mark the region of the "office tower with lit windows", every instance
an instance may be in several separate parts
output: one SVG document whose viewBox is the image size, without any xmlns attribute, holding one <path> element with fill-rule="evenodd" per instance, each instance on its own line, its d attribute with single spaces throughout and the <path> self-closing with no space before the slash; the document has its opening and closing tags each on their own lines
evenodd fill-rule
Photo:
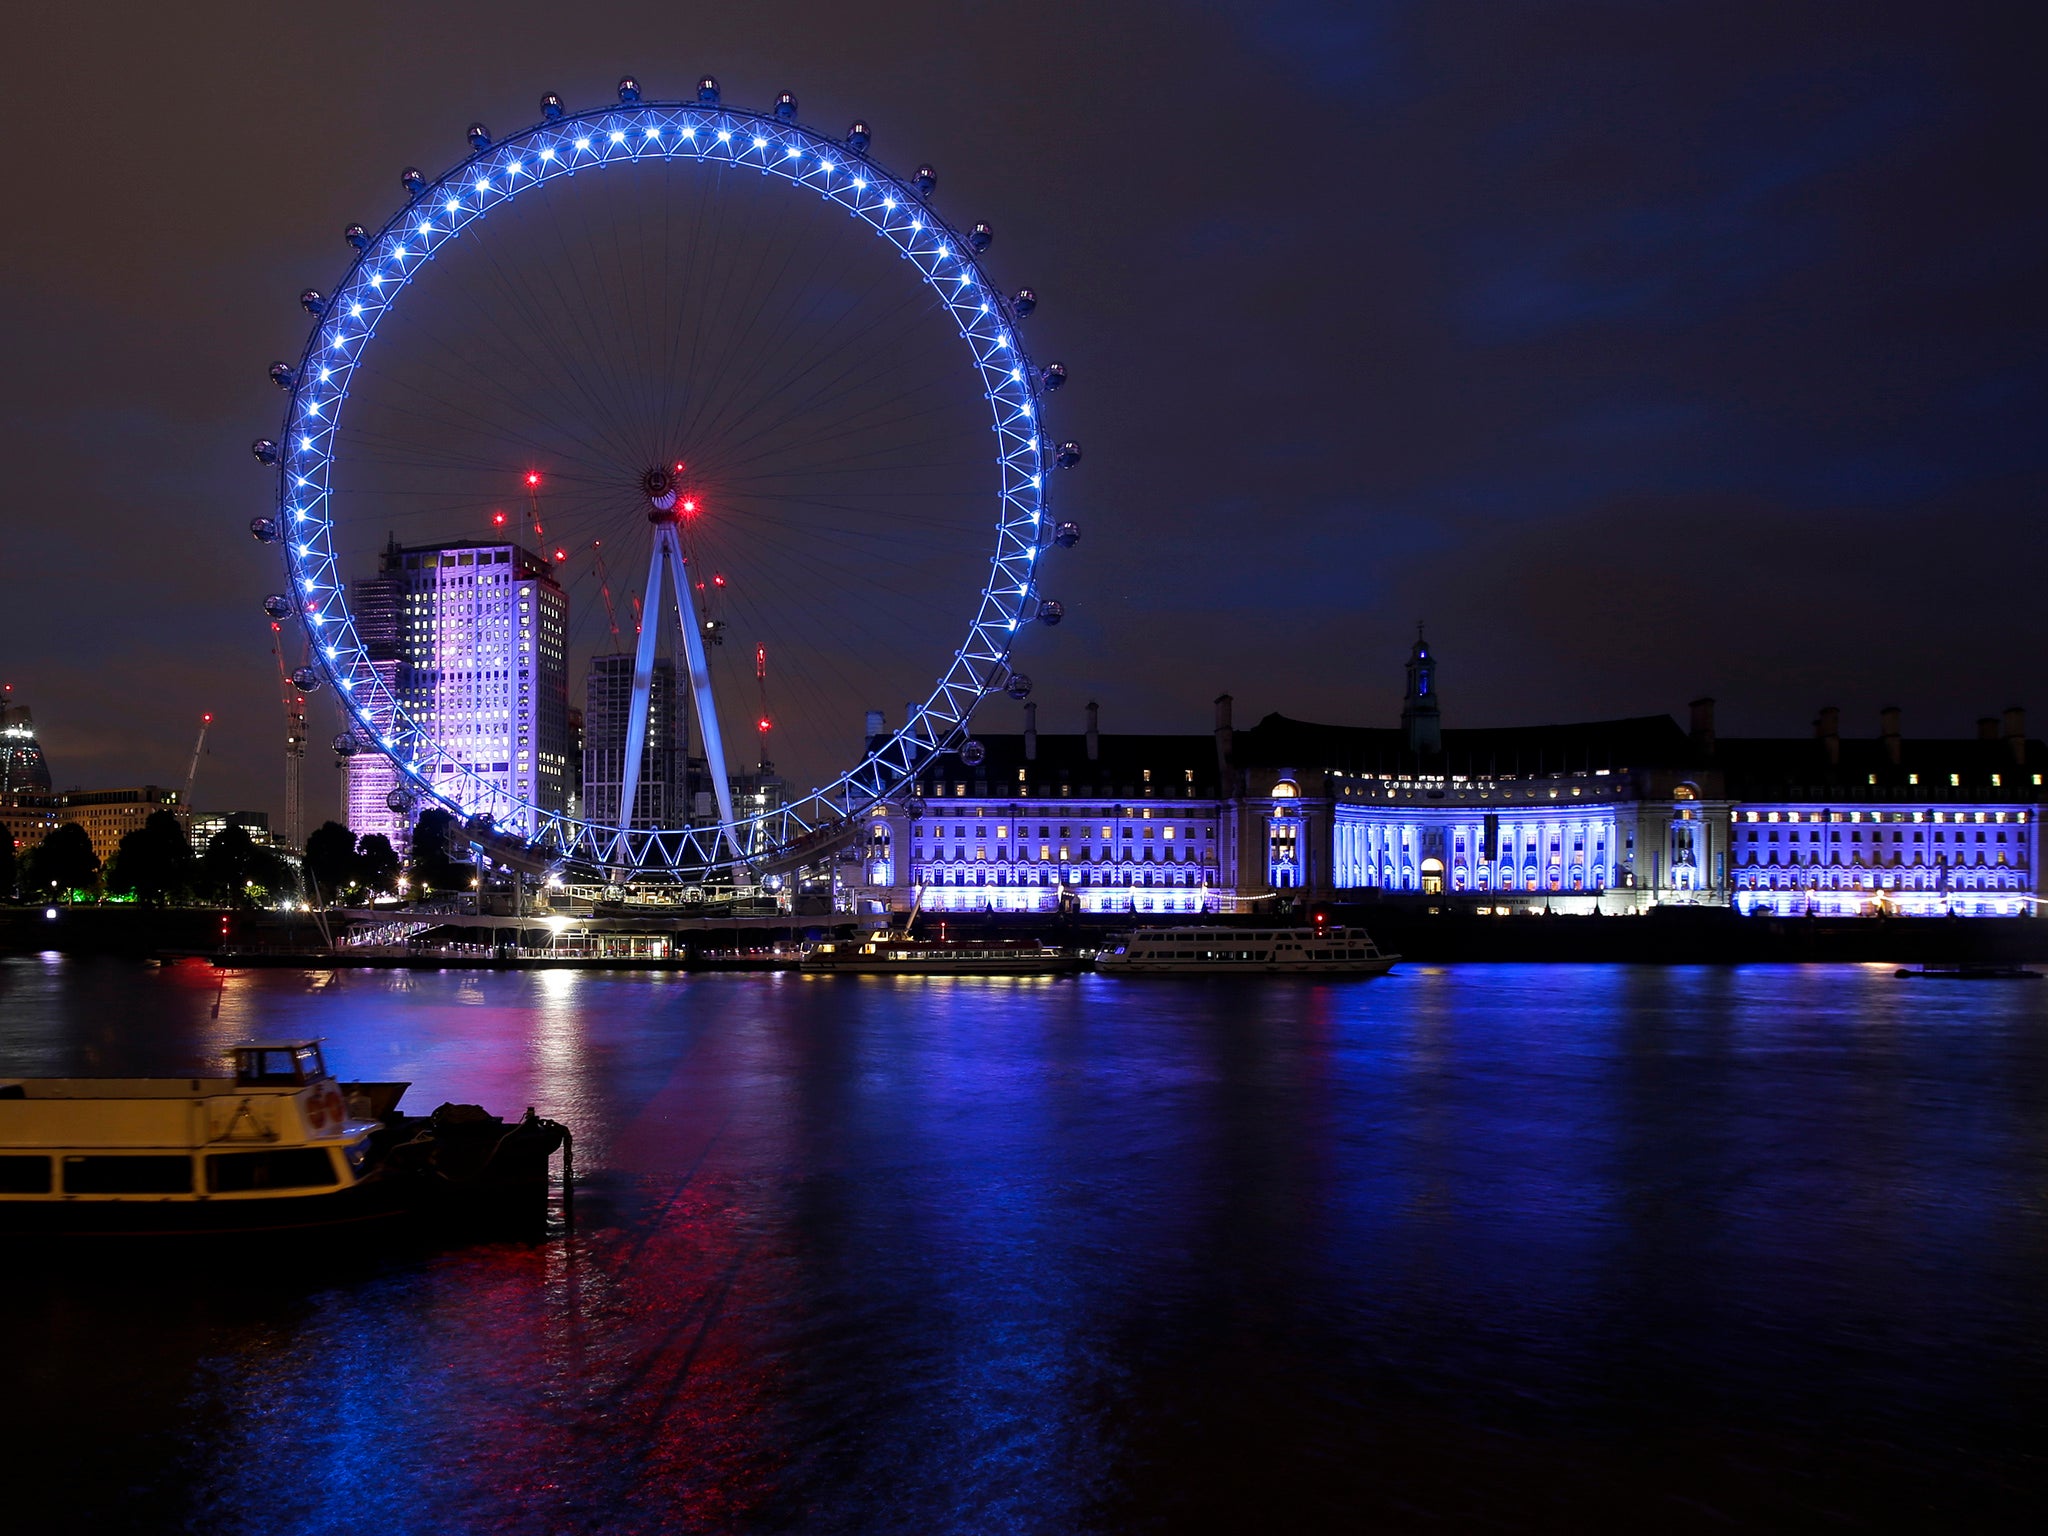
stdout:
<svg viewBox="0 0 2048 1536">
<path fill-rule="evenodd" d="M 567 599 L 548 561 L 517 545 L 499 543 L 455 543 L 387 551 L 386 573 L 399 587 L 397 697 L 438 748 L 436 760 L 419 765 L 424 781 L 454 801 L 476 805 L 493 788 L 544 811 L 567 811 L 571 786 L 567 684 Z"/>
</svg>

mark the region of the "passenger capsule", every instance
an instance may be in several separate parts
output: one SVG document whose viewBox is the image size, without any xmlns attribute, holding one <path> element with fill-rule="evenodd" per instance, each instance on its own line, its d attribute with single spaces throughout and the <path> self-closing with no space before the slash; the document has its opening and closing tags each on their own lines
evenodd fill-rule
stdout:
<svg viewBox="0 0 2048 1536">
<path fill-rule="evenodd" d="M 299 297 L 300 305 L 316 318 L 324 315 L 327 307 L 326 300 L 319 290 L 310 288 L 302 291 Z"/>
<path fill-rule="evenodd" d="M 1038 604 L 1037 617 L 1039 621 L 1049 626 L 1054 626 L 1060 623 L 1064 616 L 1064 609 L 1062 604 L 1055 600 L 1045 599 Z"/>
<path fill-rule="evenodd" d="M 250 445 L 252 454 L 259 463 L 268 466 L 275 466 L 279 460 L 279 450 L 276 442 L 266 438 L 259 438 Z"/>
<path fill-rule="evenodd" d="M 319 670 L 311 665 L 304 665 L 294 670 L 289 676 L 293 686 L 303 692 L 316 691 L 321 685 L 322 679 Z"/>
<path fill-rule="evenodd" d="M 271 594 L 264 599 L 262 606 L 266 615 L 274 621 L 282 622 L 295 614 L 296 608 L 291 598 L 283 594 Z"/>
<path fill-rule="evenodd" d="M 252 537 L 261 543 L 276 543 L 281 535 L 280 526 L 275 519 L 258 516 L 249 520 L 248 526 Z"/>
<path fill-rule="evenodd" d="M 1072 548 L 1079 540 L 1081 533 L 1079 523 L 1072 521 L 1060 521 L 1053 530 L 1053 542 L 1059 547 L 1065 549 Z"/>
<path fill-rule="evenodd" d="M 697 84 L 697 99 L 699 104 L 705 106 L 717 106 L 720 100 L 720 86 L 716 78 L 708 75 L 699 80 Z"/>
<path fill-rule="evenodd" d="M 492 140 L 488 129 L 482 122 L 474 122 L 467 128 L 467 138 L 472 154 L 480 153 L 490 147 Z"/>
<path fill-rule="evenodd" d="M 546 121 L 557 121 L 563 116 L 565 108 L 561 96 L 551 92 L 541 97 L 540 106 Z"/>
<path fill-rule="evenodd" d="M 1035 308 L 1037 302 L 1035 291 L 1027 287 L 1019 290 L 1012 300 L 1012 311 L 1016 318 L 1021 320 L 1031 315 Z"/>
<path fill-rule="evenodd" d="M 345 758 L 354 756 L 360 749 L 360 744 L 352 734 L 344 732 L 336 735 L 332 742 L 332 749 L 335 755 Z"/>
<path fill-rule="evenodd" d="M 366 250 L 370 242 L 368 231 L 360 224 L 349 224 L 344 231 L 344 240 L 359 252 Z"/>
<path fill-rule="evenodd" d="M 617 87 L 618 98 L 623 103 L 631 104 L 639 102 L 641 98 L 641 90 L 637 79 L 629 75 L 620 78 Z"/>
<path fill-rule="evenodd" d="M 296 379 L 295 371 L 286 363 L 280 360 L 272 363 L 268 370 L 268 377 L 282 390 L 289 391 L 295 387 Z"/>
<path fill-rule="evenodd" d="M 1029 676 L 1019 673 L 1012 673 L 1004 690 L 1011 699 L 1020 701 L 1028 697 L 1032 690 L 1033 684 Z"/>
<path fill-rule="evenodd" d="M 905 803 L 905 809 L 909 815 L 916 817 L 924 815 L 928 808 L 926 800 L 921 796 L 912 795 Z"/>
<path fill-rule="evenodd" d="M 1082 451 L 1077 443 L 1069 441 L 1059 444 L 1055 452 L 1055 462 L 1061 469 L 1070 469 L 1079 463 L 1082 457 Z"/>
<path fill-rule="evenodd" d="M 388 810 L 396 814 L 406 814 L 412 807 L 412 797 L 406 790 L 396 788 L 387 793 L 385 802 Z"/>
<path fill-rule="evenodd" d="M 416 198 L 422 193 L 426 184 L 423 174 L 416 167 L 406 167 L 401 174 L 401 182 L 409 197 Z"/>
<path fill-rule="evenodd" d="M 919 197 L 929 197 L 936 185 L 936 171 L 929 163 L 919 166 L 913 178 L 913 188 Z"/>
<path fill-rule="evenodd" d="M 865 154 L 871 141 L 871 131 L 869 126 L 864 120 L 856 120 L 850 126 L 845 141 L 848 148 L 856 154 Z"/>
<path fill-rule="evenodd" d="M 977 254 L 985 252 L 992 244 L 993 236 L 992 227 L 986 223 L 975 223 L 968 237 L 968 243 L 972 251 Z"/>
<path fill-rule="evenodd" d="M 798 99 L 791 93 L 783 92 L 777 96 L 774 106 L 774 116 L 783 123 L 794 123 L 798 113 Z"/>
<path fill-rule="evenodd" d="M 959 754 L 961 761 L 969 767 L 980 766 L 985 760 L 987 755 L 986 746 L 977 740 L 970 740 L 962 746 Z"/>
<path fill-rule="evenodd" d="M 1067 371 L 1062 363 L 1054 362 L 1047 365 L 1041 374 L 1041 387 L 1048 392 L 1059 390 L 1067 381 Z"/>
</svg>

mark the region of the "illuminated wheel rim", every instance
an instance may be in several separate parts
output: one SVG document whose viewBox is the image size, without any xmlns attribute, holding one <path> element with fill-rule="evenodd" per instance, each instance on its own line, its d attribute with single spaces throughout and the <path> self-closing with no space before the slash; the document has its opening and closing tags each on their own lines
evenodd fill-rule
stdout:
<svg viewBox="0 0 2048 1536">
<path fill-rule="evenodd" d="M 841 847 L 864 809 L 903 794 L 932 760 L 960 745 L 976 705 L 1009 684 L 1009 657 L 1019 630 L 1041 614 L 1036 580 L 1039 558 L 1052 541 L 1039 379 L 1017 335 L 1018 307 L 989 281 L 971 246 L 931 209 L 919 190 L 847 146 L 777 117 L 698 103 L 627 103 L 546 120 L 491 144 L 414 192 L 411 202 L 371 236 L 323 306 L 293 375 L 278 460 L 277 516 L 292 593 L 317 671 L 332 685 L 362 742 L 389 757 L 417 806 L 438 805 L 528 854 L 619 878 L 691 880 L 792 866 Z M 776 809 L 717 825 L 623 828 L 541 807 L 494 782 L 429 729 L 374 667 L 350 607 L 337 553 L 332 504 L 337 440 L 352 377 L 420 267 L 493 210 L 537 186 L 599 165 L 689 162 L 753 169 L 839 206 L 906 257 L 955 322 L 991 409 L 997 472 L 993 556 L 965 636 L 922 703 L 846 772 Z"/>
</svg>

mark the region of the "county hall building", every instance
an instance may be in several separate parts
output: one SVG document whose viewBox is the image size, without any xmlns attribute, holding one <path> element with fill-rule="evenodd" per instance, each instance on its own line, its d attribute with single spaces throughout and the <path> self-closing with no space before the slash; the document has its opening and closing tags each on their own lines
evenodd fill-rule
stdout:
<svg viewBox="0 0 2048 1536">
<path fill-rule="evenodd" d="M 1457 729 L 1442 726 L 1432 649 L 1419 637 L 1409 655 L 1401 724 L 1395 728 L 1320 725 L 1273 714 L 1240 731 L 1225 695 L 1208 734 L 1102 734 L 1093 704 L 1081 734 L 1040 733 L 1030 704 L 1020 734 L 980 735 L 981 761 L 943 757 L 902 803 L 875 809 L 850 894 L 866 910 L 902 910 L 920 898 L 926 910 L 1127 912 L 1148 915 L 1259 911 L 1289 899 L 1412 901 L 1491 912 L 1630 913 L 1668 905 L 1727 905 L 1782 914 L 2021 915 L 2035 912 L 2043 751 L 2013 708 L 1964 741 L 1908 741 L 1890 709 L 1869 740 L 1843 740 L 1836 710 L 1821 710 L 1812 738 L 1716 738 L 1712 699 L 1695 700 L 1686 728 L 1664 715 L 1537 727 Z"/>
</svg>

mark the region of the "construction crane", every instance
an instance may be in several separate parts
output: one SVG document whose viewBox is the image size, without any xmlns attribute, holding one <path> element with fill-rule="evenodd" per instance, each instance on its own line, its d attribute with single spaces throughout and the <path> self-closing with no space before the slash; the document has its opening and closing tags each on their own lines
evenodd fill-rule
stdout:
<svg viewBox="0 0 2048 1536">
<path fill-rule="evenodd" d="M 620 635 L 613 598 L 610 591 L 608 571 L 601 553 L 601 540 L 594 540 L 592 546 L 595 571 L 600 583 L 600 588 L 612 640 L 614 655 L 621 652 Z"/>
<path fill-rule="evenodd" d="M 769 712 L 766 681 L 767 673 L 765 645 L 757 644 L 756 655 L 756 669 L 759 705 L 757 717 L 757 730 L 759 739 L 758 770 L 763 775 L 773 773 L 773 766 L 768 754 L 769 734 L 772 728 L 772 718 Z"/>
<path fill-rule="evenodd" d="M 537 471 L 529 471 L 524 478 L 528 496 L 529 505 L 537 543 L 544 545 L 545 537 L 543 528 L 540 501 L 540 487 L 543 479 Z"/>
<path fill-rule="evenodd" d="M 193 805 L 193 796 L 196 774 L 207 733 L 213 718 L 211 712 L 202 714 L 202 721 L 188 767 L 180 803 L 189 815 Z"/>
<path fill-rule="evenodd" d="M 282 630 L 280 622 L 272 622 L 273 656 L 276 662 L 286 723 L 286 791 L 283 832 L 291 847 L 300 847 L 304 839 L 301 783 L 306 737 L 306 711 L 304 695 L 293 682 L 282 653 Z"/>
</svg>

